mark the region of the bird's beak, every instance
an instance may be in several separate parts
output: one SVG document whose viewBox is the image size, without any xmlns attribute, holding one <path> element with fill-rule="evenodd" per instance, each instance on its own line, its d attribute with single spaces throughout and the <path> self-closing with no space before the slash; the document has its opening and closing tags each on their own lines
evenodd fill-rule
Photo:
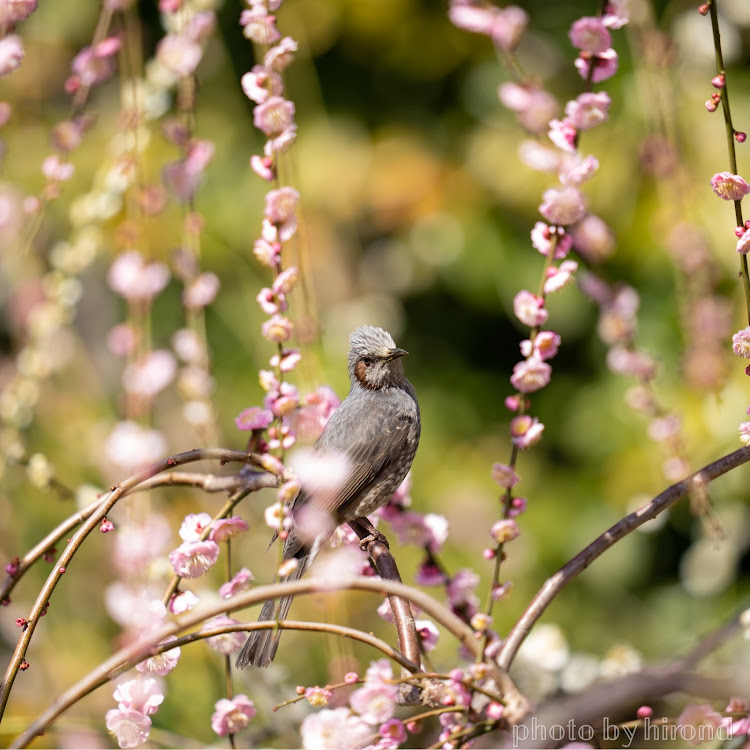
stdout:
<svg viewBox="0 0 750 750">
<path fill-rule="evenodd" d="M 389 350 L 384 360 L 385 362 L 389 362 L 404 356 L 408 354 L 408 351 L 399 348 Z"/>
</svg>

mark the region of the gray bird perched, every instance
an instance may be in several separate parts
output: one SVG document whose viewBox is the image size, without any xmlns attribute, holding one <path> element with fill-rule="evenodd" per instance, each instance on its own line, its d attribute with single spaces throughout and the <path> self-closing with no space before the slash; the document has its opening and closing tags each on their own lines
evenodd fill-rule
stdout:
<svg viewBox="0 0 750 750">
<path fill-rule="evenodd" d="M 408 352 L 397 347 L 389 333 L 378 327 L 362 326 L 351 333 L 348 362 L 351 385 L 349 394 L 332 415 L 312 450 L 319 455 L 343 455 L 346 460 L 346 474 L 333 490 L 307 493 L 303 487 L 292 505 L 292 523 L 283 548 L 283 560 L 298 559 L 297 567 L 282 580 L 293 581 L 302 577 L 338 525 L 358 519 L 372 528 L 366 517 L 389 501 L 409 471 L 417 449 L 421 430 L 420 412 L 415 390 L 405 375 L 401 358 Z M 236 662 L 237 668 L 244 668 L 249 664 L 266 667 L 275 656 L 281 633 L 279 628 L 251 632 Z M 258 620 L 285 620 L 292 600 L 292 596 L 265 602 Z M 323 516 L 331 521 L 326 524 L 314 523 Z"/>
</svg>

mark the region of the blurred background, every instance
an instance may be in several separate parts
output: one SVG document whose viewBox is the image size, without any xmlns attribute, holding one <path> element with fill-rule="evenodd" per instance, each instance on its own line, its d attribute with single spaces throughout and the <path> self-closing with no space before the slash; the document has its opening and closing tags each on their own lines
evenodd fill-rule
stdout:
<svg viewBox="0 0 750 750">
<path fill-rule="evenodd" d="M 278 12 L 278 28 L 301 46 L 285 77 L 287 96 L 295 102 L 299 139 L 284 161 L 281 179 L 301 192 L 301 226 L 285 262 L 298 264 L 304 276 L 290 303 L 304 362 L 292 375 L 302 394 L 328 383 L 342 399 L 349 388 L 345 363 L 349 330 L 364 323 L 384 326 L 410 354 L 404 365 L 420 397 L 424 434 L 413 472 L 413 509 L 445 515 L 451 531 L 441 558 L 448 569 L 475 568 L 482 600 L 493 570 L 481 555 L 499 511 L 499 489 L 490 476 L 492 462 L 509 460 L 509 376 L 527 332 L 512 316 L 512 298 L 520 288 L 537 289 L 543 261 L 528 240 L 543 192 L 555 178 L 529 169 L 518 158 L 518 147 L 528 136 L 496 95 L 510 75 L 486 38 L 457 30 L 448 23 L 446 5 L 425 0 L 287 0 Z M 641 294 L 637 343 L 659 362 L 655 391 L 666 410 L 681 415 L 683 455 L 695 469 L 738 447 L 737 430 L 749 402 L 744 363 L 731 353 L 731 333 L 747 325 L 737 272 L 733 206 L 712 195 L 710 177 L 729 168 L 722 116 L 705 112 L 715 68 L 710 25 L 692 2 L 631 0 L 631 24 L 614 34 L 621 70 L 600 87 L 613 97 L 609 122 L 583 135 L 582 149 L 598 158 L 601 170 L 584 188 L 591 211 L 607 220 L 616 237 L 616 252 L 595 270 L 606 281 L 630 284 Z M 533 396 L 531 413 L 545 423 L 544 441 L 519 457 L 520 493 L 529 499 L 520 537 L 510 548 L 503 574 L 513 582 L 512 596 L 496 608 L 496 630 L 504 634 L 545 579 L 611 524 L 665 488 L 663 447 L 648 436 L 648 420 L 627 405 L 633 381 L 608 371 L 594 304 L 574 286 L 550 298 L 550 326 L 563 337 L 550 386 Z M 709 529 L 684 502 L 610 550 L 566 589 L 544 617 L 574 684 L 585 664 L 593 671 L 669 661 L 740 609 L 748 594 L 750 527 L 747 469 L 741 468 L 708 488 L 718 524 Z M 222 289 L 205 314 L 217 424 L 216 445 L 242 449 L 247 437 L 233 426 L 240 410 L 263 402 L 257 374 L 274 350 L 258 333 L 264 317 L 254 298 L 270 277 L 253 256 L 267 188 L 248 167 L 248 158 L 263 148 L 239 80 L 255 61 L 238 22 L 240 3 L 214 5 L 219 23 L 199 68 L 195 133 L 217 147 L 194 203 L 204 220 L 199 265 L 219 276 Z M 75 318 L 56 339 L 60 361 L 43 383 L 22 433 L 27 452 L 46 456 L 63 486 L 103 488 L 122 477 L 105 456 L 105 439 L 122 415 L 122 361 L 108 349 L 108 332 L 124 318 L 124 302 L 107 287 L 106 270 L 127 245 L 128 199 L 109 205 L 97 224 L 95 261 L 85 269 Z M 93 92 L 87 109 L 96 119 L 72 159 L 77 172 L 47 211 L 30 247 L 22 251 L 26 223 L 20 212 L 4 219 L 0 278 L 0 387 L 14 376 L 26 334 L 24 320 L 39 299 L 52 248 L 79 232 L 92 195 L 104 195 L 117 155 L 122 81 L 117 75 Z M 50 151 L 50 129 L 71 112 L 64 86 L 73 56 L 92 40 L 99 4 L 44 3 L 18 30 L 27 52 L 21 68 L 0 81 L 0 99 L 11 103 L 0 191 L 18 203 L 44 186 L 39 166 Z M 30 670 L 19 678 L 2 731 L 15 734 L 59 693 L 109 654 L 119 630 L 103 603 L 106 588 L 119 574 L 109 561 L 111 538 L 96 534 L 77 558 L 33 641 Z M 294 684 L 324 684 L 345 665 L 364 664 L 375 655 L 318 635 L 286 634 L 276 667 L 237 678 L 262 713 L 256 742 L 293 747 L 302 705 L 270 716 L 270 706 L 292 695 Z M 567 32 L 573 19 L 599 11 L 596 2 L 521 1 L 531 22 L 518 51 L 519 63 L 563 104 L 582 90 Z M 202 745 L 215 741 L 208 722 L 223 679 L 215 653 L 188 648 L 151 733 L 154 744 Z M 6 560 L 30 547 L 76 507 L 67 493 L 33 487 L 23 466 L 9 465 L 0 484 L 0 552 Z M 750 129 L 750 7 L 745 0 L 720 0 L 722 35 L 735 127 Z M 167 551 L 177 545 L 179 521 L 186 512 L 215 511 L 220 500 L 191 490 L 167 489 L 138 500 L 138 511 L 122 509 L 116 522 L 160 512 L 172 520 Z M 294 617 L 329 618 L 393 637 L 364 594 L 297 601 Z M 262 515 L 274 493 L 246 499 L 240 513 L 253 524 L 235 553 L 262 584 L 271 580 L 275 565 Z M 104 687 L 61 721 L 52 744 L 109 743 L 100 716 L 114 701 Z M 139 248 L 145 256 L 171 264 L 181 241 L 182 207 L 175 201 L 139 227 Z M 174 386 L 160 394 L 146 422 L 166 434 L 169 454 L 207 444 L 185 421 Z M 8 657 L 19 634 L 13 622 L 25 614 L 49 571 L 43 562 L 28 574 L 2 614 L 0 652 Z M 154 303 L 149 323 L 154 348 L 166 347 L 183 321 L 179 283 L 172 281 Z M 139 165 L 144 181 L 158 183 L 164 164 L 179 155 L 155 121 Z M 154 3 L 139 2 L 131 12 L 144 61 L 164 33 Z M 412 581 L 422 553 L 393 543 L 403 579 Z M 528 670 L 527 681 L 558 687 L 564 670 L 554 664 L 547 675 Z M 444 639 L 433 661 L 454 666 L 456 645 Z M 706 298 L 721 320 L 701 339 Z M 748 646 L 733 642 L 731 660 L 747 666 Z M 738 173 L 749 174 L 748 145 L 738 145 Z"/>
</svg>

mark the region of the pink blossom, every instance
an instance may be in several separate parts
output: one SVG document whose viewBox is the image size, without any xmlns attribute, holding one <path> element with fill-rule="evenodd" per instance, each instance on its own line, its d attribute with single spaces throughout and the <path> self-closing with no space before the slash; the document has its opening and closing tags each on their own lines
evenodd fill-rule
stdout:
<svg viewBox="0 0 750 750">
<path fill-rule="evenodd" d="M 732 348 L 735 354 L 746 359 L 750 359 L 750 326 L 735 333 L 732 338 Z"/>
<path fill-rule="evenodd" d="M 284 373 L 290 372 L 298 365 L 301 360 L 301 352 L 297 349 L 283 349 L 281 355 L 277 354 L 273 355 L 270 360 L 270 364 L 274 367 L 278 367 L 281 372 Z"/>
<path fill-rule="evenodd" d="M 380 726 L 379 733 L 381 737 L 393 743 L 391 746 L 397 748 L 406 739 L 407 735 L 406 729 L 402 721 L 394 718 L 389 720 Z M 381 747 L 379 743 L 376 747 Z"/>
<path fill-rule="evenodd" d="M 509 465 L 499 463 L 495 463 L 492 468 L 492 478 L 502 487 L 507 488 L 511 488 L 520 481 L 520 477 L 516 473 L 514 469 Z"/>
<path fill-rule="evenodd" d="M 466 610 L 470 617 L 476 610 L 479 604 L 479 600 L 474 592 L 479 582 L 479 576 L 473 571 L 469 569 L 459 569 L 446 586 L 446 592 L 450 607 L 454 610 Z"/>
<path fill-rule="evenodd" d="M 421 564 L 415 575 L 415 584 L 426 586 L 431 586 L 442 585 L 446 580 L 445 574 L 428 558 L 425 558 Z"/>
<path fill-rule="evenodd" d="M 426 653 L 436 648 L 439 637 L 439 631 L 437 627 L 431 620 L 423 619 L 417 619 L 415 623 L 417 634 L 420 640 L 420 646 Z"/>
<path fill-rule="evenodd" d="M 499 48 L 507 50 L 513 49 L 518 43 L 528 22 L 528 14 L 521 8 L 513 5 L 500 8 L 490 6 L 480 7 L 453 1 L 449 9 L 449 17 L 452 23 L 457 27 L 465 30 L 490 36 Z"/>
<path fill-rule="evenodd" d="M 152 398 L 167 387 L 174 379 L 177 369 L 177 361 L 169 350 L 155 350 L 144 355 L 126 367 L 122 377 L 123 386 L 126 392 L 146 398 Z"/>
<path fill-rule="evenodd" d="M 114 71 L 114 62 L 111 57 L 119 48 L 119 39 L 113 38 L 102 42 L 94 48 L 84 47 L 74 58 L 71 64 L 71 68 L 76 79 L 81 85 L 89 87 L 101 84 L 110 78 Z"/>
<path fill-rule="evenodd" d="M 611 101 L 610 97 L 605 91 L 600 92 L 588 92 L 580 94 L 575 100 L 568 101 L 565 107 L 565 114 L 572 124 L 579 130 L 587 130 L 608 120 Z"/>
<path fill-rule="evenodd" d="M 183 305 L 190 310 L 198 310 L 206 307 L 213 302 L 219 290 L 220 284 L 218 276 L 210 271 L 201 273 L 187 285 L 183 291 L 182 296 Z"/>
<path fill-rule="evenodd" d="M 714 175 L 711 180 L 711 184 L 714 191 L 718 196 L 725 200 L 739 201 L 750 191 L 750 187 L 746 181 L 738 175 L 734 175 L 729 172 L 721 172 Z"/>
<path fill-rule="evenodd" d="M 507 542 L 511 542 L 521 533 L 516 522 L 508 518 L 504 518 L 499 521 L 494 522 L 490 531 L 490 536 L 494 539 L 496 544 L 504 544 Z M 520 417 L 515 418 L 520 420 Z"/>
<path fill-rule="evenodd" d="M 389 506 L 381 509 L 380 513 L 391 525 L 401 544 L 411 544 L 415 546 L 426 547 L 433 552 L 438 552 L 448 537 L 448 521 L 444 516 L 436 514 L 423 514 L 411 511 L 388 510 Z"/>
<path fill-rule="evenodd" d="M 358 717 L 353 714 L 348 708 L 341 707 L 334 709 L 324 709 L 306 716 L 301 725 L 300 730 L 304 750 L 339 750 L 343 748 L 354 750 L 369 744 L 373 730 Z"/>
<path fill-rule="evenodd" d="M 548 136 L 552 143 L 560 149 L 571 154 L 576 152 L 578 132 L 576 128 L 571 122 L 564 120 L 552 119 L 549 123 L 549 127 Z"/>
<path fill-rule="evenodd" d="M 219 589 L 219 596 L 224 599 L 228 599 L 235 594 L 250 588 L 250 582 L 255 579 L 253 575 L 247 568 L 243 567 L 237 572 L 231 580 L 221 585 Z"/>
<path fill-rule="evenodd" d="M 220 543 L 236 537 L 248 530 L 249 527 L 247 522 L 239 516 L 233 516 L 228 518 L 218 519 L 212 523 L 209 539 L 218 543 Z"/>
<path fill-rule="evenodd" d="M 333 692 L 330 689 L 318 686 L 305 688 L 304 696 L 309 705 L 316 708 L 326 707 L 333 696 Z"/>
<path fill-rule="evenodd" d="M 532 446 L 540 440 L 545 426 L 539 422 L 537 418 L 533 418 L 528 415 L 519 415 L 511 421 L 510 429 L 511 439 L 514 445 L 520 449 L 525 449 Z"/>
<path fill-rule="evenodd" d="M 496 46 L 504 50 L 511 50 L 516 47 L 528 23 L 529 18 L 528 13 L 518 6 L 510 5 L 503 8 L 498 9 L 497 15 L 491 30 L 491 36 Z"/>
<path fill-rule="evenodd" d="M 541 325 L 546 321 L 549 314 L 545 307 L 545 303 L 544 299 L 526 290 L 522 290 L 515 295 L 513 302 L 513 307 L 514 313 L 519 320 L 526 325 L 533 327 Z"/>
<path fill-rule="evenodd" d="M 587 53 L 583 51 L 575 61 L 575 66 L 580 75 L 583 79 L 588 79 L 589 71 L 593 61 L 594 68 L 591 81 L 594 83 L 599 83 L 614 76 L 618 69 L 619 63 L 619 59 L 616 51 L 611 48 L 600 53 L 593 58 Z"/>
<path fill-rule="evenodd" d="M 271 410 L 275 416 L 284 417 L 291 413 L 299 405 L 299 395 L 296 387 L 286 382 L 280 384 L 278 391 L 270 392 L 264 401 L 265 407 Z"/>
<path fill-rule="evenodd" d="M 104 453 L 108 460 L 125 471 L 131 472 L 142 468 L 166 453 L 167 447 L 166 441 L 162 433 L 156 430 L 146 428 L 132 421 L 123 421 L 116 424 L 106 441 L 104 447 Z"/>
<path fill-rule="evenodd" d="M 274 15 L 269 15 L 264 7 L 260 6 L 256 6 L 249 9 L 243 10 L 240 16 L 240 23 L 243 27 L 243 35 L 248 39 L 258 44 L 266 45 L 274 43 L 282 37 L 276 26 L 276 19 Z"/>
<path fill-rule="evenodd" d="M 264 216 L 271 223 L 278 228 L 279 239 L 283 242 L 288 240 L 296 233 L 297 223 L 296 210 L 300 196 L 296 189 L 289 187 L 282 187 L 266 193 Z M 287 279 L 298 275 L 297 270 L 288 269 L 292 273 L 287 275 Z"/>
<path fill-rule="evenodd" d="M 133 748 L 145 742 L 149 736 L 151 725 L 151 719 L 142 713 L 132 709 L 111 709 L 106 712 L 105 717 L 107 729 L 114 735 L 120 748 Z"/>
<path fill-rule="evenodd" d="M 607 27 L 613 29 L 619 29 L 628 23 L 630 18 L 628 4 L 629 0 L 608 0 L 602 19 L 603 24 Z"/>
<path fill-rule="evenodd" d="M 536 335 L 533 341 L 527 339 L 521 342 L 521 352 L 526 358 L 535 355 L 544 360 L 553 358 L 557 353 L 561 340 L 560 336 L 552 331 L 542 331 Z"/>
<path fill-rule="evenodd" d="M 267 100 L 270 96 L 279 96 L 283 91 L 283 85 L 281 77 L 278 73 L 270 71 L 265 67 L 256 64 L 251 70 L 243 75 L 240 82 L 244 93 L 249 99 L 258 104 L 262 103 Z"/>
<path fill-rule="evenodd" d="M 130 709 L 146 715 L 151 715 L 157 712 L 158 708 L 164 700 L 164 695 L 156 679 L 149 677 L 139 676 L 135 678 L 121 683 L 115 688 L 113 696 L 118 703 L 118 707 L 123 710 Z"/>
<path fill-rule="evenodd" d="M 739 424 L 739 438 L 741 443 L 746 446 L 750 446 L 750 422 L 744 422 Z"/>
<path fill-rule="evenodd" d="M 185 542 L 170 553 L 169 558 L 176 575 L 185 578 L 191 579 L 200 577 L 216 563 L 219 553 L 219 545 L 212 541 L 199 541 Z"/>
<path fill-rule="evenodd" d="M 183 34 L 194 41 L 200 42 L 205 40 L 213 34 L 216 24 L 216 14 L 212 11 L 206 10 L 195 12 L 189 18 L 183 30 Z"/>
<path fill-rule="evenodd" d="M 513 374 L 510 379 L 511 384 L 519 391 L 523 393 L 531 393 L 545 387 L 550 382 L 552 367 L 538 357 L 532 356 L 518 363 L 514 367 Z"/>
<path fill-rule="evenodd" d="M 6 28 L 25 20 L 37 9 L 37 0 L 6 0 L 0 6 L 0 25 Z"/>
<path fill-rule="evenodd" d="M 587 214 L 575 227 L 572 232 L 573 244 L 581 255 L 588 261 L 594 263 L 601 262 L 611 256 L 615 245 L 615 237 L 608 225 L 599 216 L 592 214 Z"/>
<path fill-rule="evenodd" d="M 591 178 L 599 168 L 599 161 L 592 155 L 583 157 L 579 154 L 572 154 L 563 159 L 561 167 L 559 171 L 559 177 L 562 184 L 575 186 L 583 183 Z"/>
<path fill-rule="evenodd" d="M 63 162 L 57 154 L 52 154 L 44 159 L 41 169 L 43 174 L 48 180 L 61 182 L 71 179 L 75 171 L 74 165 L 69 162 Z"/>
<path fill-rule="evenodd" d="M 507 82 L 500 85 L 498 89 L 498 95 L 502 104 L 516 113 L 520 122 L 528 131 L 538 134 L 548 130 L 550 120 L 559 110 L 558 102 L 551 94 L 541 89 L 525 86 L 511 82 Z"/>
<path fill-rule="evenodd" d="M 130 300 L 150 300 L 162 291 L 169 281 L 169 270 L 165 264 L 157 262 L 146 264 L 139 251 L 131 250 L 120 254 L 111 265 L 107 276 L 108 282 L 113 291 Z"/>
<path fill-rule="evenodd" d="M 273 316 L 262 324 L 261 329 L 263 337 L 270 341 L 280 343 L 286 342 L 291 337 L 293 329 L 293 323 L 287 318 L 278 314 Z"/>
<path fill-rule="evenodd" d="M 294 60 L 294 54 L 298 49 L 298 45 L 296 41 L 290 37 L 284 37 L 275 46 L 271 48 L 265 53 L 263 61 L 263 67 L 271 71 L 281 72 L 287 68 Z"/>
<path fill-rule="evenodd" d="M 239 652 L 242 648 L 246 639 L 246 634 L 238 630 L 232 632 L 228 632 L 205 638 L 207 645 L 215 651 L 221 654 L 227 655 L 234 652 Z M 201 629 L 202 632 L 220 628 L 235 626 L 240 626 L 240 622 L 223 614 L 205 622 Z"/>
<path fill-rule="evenodd" d="M 373 662 L 366 672 L 365 682 L 363 686 L 351 694 L 349 702 L 353 710 L 358 713 L 362 721 L 372 725 L 382 724 L 393 716 L 397 705 L 398 690 L 397 686 L 388 682 L 394 678 L 390 666 L 386 660 L 380 660 L 377 662 Z"/>
<path fill-rule="evenodd" d="M 578 262 L 571 260 L 566 260 L 561 263 L 559 267 L 551 266 L 547 270 L 547 278 L 544 284 L 544 294 L 549 295 L 555 292 L 559 291 L 572 282 L 574 274 L 578 268 Z"/>
<path fill-rule="evenodd" d="M 299 278 L 299 272 L 297 268 L 292 266 L 278 274 L 274 281 L 272 286 L 274 293 L 279 294 L 287 295 L 291 293 L 298 282 Z"/>
<path fill-rule="evenodd" d="M 267 428 L 272 422 L 274 417 L 270 410 L 257 407 L 251 407 L 242 411 L 235 419 L 235 426 L 240 430 L 261 430 Z"/>
<path fill-rule="evenodd" d="M 192 144 L 185 158 L 169 163 L 163 168 L 162 177 L 168 188 L 181 200 L 187 202 L 191 200 L 200 185 L 203 173 L 214 156 L 215 148 L 212 142 L 205 140 L 199 140 Z"/>
<path fill-rule="evenodd" d="M 604 52 L 611 47 L 612 41 L 611 35 L 607 28 L 603 24 L 601 19 L 596 17 L 582 17 L 573 23 L 569 31 L 569 37 L 574 47 L 588 52 L 594 55 L 598 55 Z"/>
<path fill-rule="evenodd" d="M 243 694 L 238 694 L 231 699 L 223 698 L 218 700 L 215 704 L 215 710 L 211 718 L 212 730 L 219 736 L 234 734 L 246 728 L 256 713 L 253 701 Z"/>
<path fill-rule="evenodd" d="M 158 43 L 156 51 L 156 59 L 168 70 L 179 78 L 189 76 L 195 71 L 203 55 L 203 51 L 200 44 L 186 36 L 174 34 L 168 34 Z"/>
<path fill-rule="evenodd" d="M 200 541 L 203 534 L 211 524 L 213 518 L 207 513 L 200 513 L 198 514 L 188 514 L 184 519 L 178 532 L 181 539 L 187 542 Z"/>
<path fill-rule="evenodd" d="M 554 256 L 555 259 L 562 259 L 568 254 L 573 242 L 572 237 L 561 228 L 557 228 L 553 231 L 551 227 L 543 222 L 536 222 L 531 232 L 531 238 L 532 246 L 540 252 L 543 256 L 548 256 L 553 243 L 555 247 Z"/>
<path fill-rule="evenodd" d="M 306 396 L 304 406 L 288 416 L 290 426 L 297 434 L 300 439 L 310 441 L 317 439 L 331 415 L 340 402 L 334 391 L 330 387 L 324 386 Z"/>
<path fill-rule="evenodd" d="M 276 531 L 288 528 L 291 523 L 291 518 L 288 507 L 279 502 L 276 502 L 265 509 L 264 517 L 267 526 Z"/>
<path fill-rule="evenodd" d="M 552 224 L 563 225 L 573 224 L 584 215 L 585 207 L 583 196 L 575 187 L 564 187 L 562 188 L 550 188 L 543 193 L 543 202 L 539 208 L 540 213 Z"/>
<path fill-rule="evenodd" d="M 750 250 L 750 229 L 746 229 L 743 233 L 739 238 L 736 247 L 736 251 L 741 254 L 747 254 Z"/>
<path fill-rule="evenodd" d="M 278 154 L 284 153 L 296 142 L 297 134 L 297 126 L 291 121 L 279 134 L 274 137 L 269 137 L 264 145 L 264 154 L 268 157 L 272 157 Z"/>
<path fill-rule="evenodd" d="M 276 175 L 273 165 L 273 158 L 266 156 L 252 155 L 249 162 L 252 170 L 262 179 L 268 182 L 272 182 Z"/>
<path fill-rule="evenodd" d="M 279 135 L 294 124 L 295 107 L 294 103 L 274 94 L 254 108 L 254 126 L 268 136 Z"/>
<path fill-rule="evenodd" d="M 169 604 L 169 611 L 173 614 L 179 615 L 191 610 L 195 607 L 199 600 L 197 596 L 192 591 L 181 591 L 171 597 Z"/>
<path fill-rule="evenodd" d="M 253 253 L 258 261 L 263 265 L 267 267 L 274 267 L 278 266 L 280 262 L 281 244 L 277 242 L 269 242 L 262 238 L 255 241 L 253 247 Z"/>
<path fill-rule="evenodd" d="M 143 673 L 154 674 L 164 677 L 175 668 L 181 656 L 181 650 L 178 646 L 164 651 L 136 664 L 136 670 Z M 177 639 L 175 636 L 169 636 L 163 643 L 170 642 Z"/>
<path fill-rule="evenodd" d="M 606 362 L 610 370 L 616 374 L 623 375 L 629 375 L 644 379 L 650 379 L 654 376 L 656 367 L 652 358 L 646 354 L 618 345 L 611 348 L 607 353 Z"/>
<path fill-rule="evenodd" d="M 137 343 L 138 335 L 134 326 L 128 323 L 121 323 L 114 326 L 109 332 L 107 338 L 107 345 L 110 352 L 120 357 L 129 357 L 134 351 Z"/>
<path fill-rule="evenodd" d="M 561 155 L 558 149 L 543 145 L 535 140 L 525 140 L 519 146 L 518 152 L 519 158 L 526 166 L 537 171 L 553 173 L 557 172 L 561 162 Z"/>
<path fill-rule="evenodd" d="M 7 75 L 17 69 L 20 65 L 25 53 L 23 47 L 20 37 L 14 34 L 12 34 L 0 39 L 0 77 Z"/>
<path fill-rule="evenodd" d="M 699 744 L 713 740 L 716 730 L 721 726 L 723 717 L 709 704 L 703 704 L 697 705 L 693 704 L 687 706 L 676 720 L 680 738 L 694 744 Z"/>
</svg>

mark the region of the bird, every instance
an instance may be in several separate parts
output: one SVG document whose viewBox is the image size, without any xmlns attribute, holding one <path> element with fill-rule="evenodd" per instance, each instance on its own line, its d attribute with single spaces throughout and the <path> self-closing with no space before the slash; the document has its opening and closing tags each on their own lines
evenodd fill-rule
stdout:
<svg viewBox="0 0 750 750">
<path fill-rule="evenodd" d="M 296 559 L 298 565 L 282 581 L 299 580 L 309 568 L 319 551 L 340 524 L 359 520 L 372 533 L 378 534 L 366 517 L 388 502 L 409 472 L 418 447 L 421 431 L 421 417 L 415 389 L 405 375 L 402 358 L 409 353 L 398 347 L 389 333 L 380 327 L 360 326 L 351 333 L 348 360 L 350 387 L 348 395 L 331 416 L 313 447 L 311 456 L 322 461 L 331 456 L 344 456 L 346 469 L 342 480 L 326 492 L 305 491 L 304 483 L 292 504 L 291 523 L 283 548 L 283 560 Z M 281 630 L 274 628 L 251 632 L 236 661 L 237 669 L 243 669 L 249 665 L 267 667 L 277 653 Z M 259 621 L 286 619 L 293 596 L 284 596 L 277 600 L 267 600 L 260 613 Z M 318 522 L 325 516 L 329 523 Z"/>
</svg>

